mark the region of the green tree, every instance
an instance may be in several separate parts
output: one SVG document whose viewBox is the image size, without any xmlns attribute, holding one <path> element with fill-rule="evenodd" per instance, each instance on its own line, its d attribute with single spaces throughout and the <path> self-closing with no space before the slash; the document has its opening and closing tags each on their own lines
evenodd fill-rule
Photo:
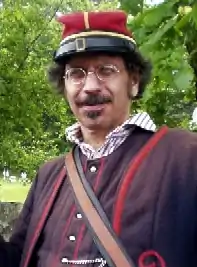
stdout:
<svg viewBox="0 0 197 267">
<path fill-rule="evenodd" d="M 47 81 L 47 69 L 51 63 L 54 50 L 58 47 L 61 36 L 61 26 L 56 22 L 55 17 L 57 11 L 66 13 L 74 11 L 87 10 L 111 9 L 117 7 L 117 2 L 103 1 L 76 0 L 72 1 L 68 0 L 3 0 L 0 10 L 0 37 L 1 41 L 0 52 L 0 120 L 1 124 L 0 131 L 0 142 L 1 150 L 0 157 L 1 169 L 4 163 L 8 164 L 14 171 L 20 171 L 20 169 L 26 169 L 33 177 L 33 174 L 41 163 L 50 158 L 62 153 L 69 148 L 69 143 L 66 142 L 64 136 L 64 129 L 74 121 L 74 119 L 69 108 L 64 99 L 56 94 Z"/>
<path fill-rule="evenodd" d="M 151 59 L 153 66 L 153 77 L 152 82 L 145 94 L 143 100 L 137 103 L 137 108 L 145 109 L 154 117 L 157 124 L 160 125 L 166 123 L 172 127 L 177 126 L 184 127 L 188 127 L 189 119 L 196 100 L 197 63 L 197 52 L 196 48 L 197 36 L 197 5 L 196 1 L 166 0 L 162 3 L 154 6 L 147 6 L 144 1 L 136 1 L 122 0 L 121 5 L 130 15 L 129 26 L 133 31 L 140 50 L 144 55 Z"/>
</svg>

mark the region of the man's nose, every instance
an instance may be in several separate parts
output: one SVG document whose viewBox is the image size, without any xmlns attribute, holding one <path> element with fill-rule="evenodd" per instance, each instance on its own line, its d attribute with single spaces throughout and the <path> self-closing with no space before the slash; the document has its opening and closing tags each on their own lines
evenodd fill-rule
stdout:
<svg viewBox="0 0 197 267">
<path fill-rule="evenodd" d="M 83 91 L 87 93 L 96 93 L 100 91 L 101 90 L 101 86 L 100 82 L 98 78 L 94 72 L 88 72 L 86 78 L 84 82 Z"/>
</svg>

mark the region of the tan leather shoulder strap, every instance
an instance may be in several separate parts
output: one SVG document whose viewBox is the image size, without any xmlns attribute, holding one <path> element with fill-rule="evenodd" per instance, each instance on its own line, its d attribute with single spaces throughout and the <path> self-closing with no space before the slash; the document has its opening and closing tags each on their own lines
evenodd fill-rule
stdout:
<svg viewBox="0 0 197 267">
<path fill-rule="evenodd" d="M 110 256 L 114 264 L 114 266 L 121 267 L 133 267 L 128 261 L 124 254 L 122 252 L 115 240 L 103 222 L 92 203 L 84 189 L 83 185 L 78 174 L 72 154 L 73 153 L 68 153 L 66 157 L 66 162 L 67 170 L 72 187 L 76 198 L 81 207 L 81 208 L 84 212 L 87 219 L 88 219 L 89 223 L 94 230 L 100 241 Z"/>
</svg>

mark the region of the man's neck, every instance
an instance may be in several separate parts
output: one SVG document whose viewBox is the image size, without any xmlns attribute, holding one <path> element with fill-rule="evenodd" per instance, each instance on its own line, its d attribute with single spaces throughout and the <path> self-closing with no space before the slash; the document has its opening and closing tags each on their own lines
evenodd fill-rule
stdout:
<svg viewBox="0 0 197 267">
<path fill-rule="evenodd" d="M 113 127 L 107 128 L 109 129 L 103 128 L 90 129 L 83 127 L 81 124 L 81 132 L 83 137 L 83 141 L 87 144 L 91 145 L 94 149 L 98 149 L 99 148 L 105 143 L 107 135 L 109 135 L 114 129 L 120 125 L 121 125 L 129 118 L 129 114 L 121 123 Z"/>
<path fill-rule="evenodd" d="M 83 126 L 81 129 L 83 137 L 83 141 L 88 144 L 92 146 L 95 149 L 97 149 L 103 145 L 105 141 L 106 136 L 108 135 L 110 131 L 95 130 L 97 131 L 87 129 L 83 129 Z"/>
</svg>

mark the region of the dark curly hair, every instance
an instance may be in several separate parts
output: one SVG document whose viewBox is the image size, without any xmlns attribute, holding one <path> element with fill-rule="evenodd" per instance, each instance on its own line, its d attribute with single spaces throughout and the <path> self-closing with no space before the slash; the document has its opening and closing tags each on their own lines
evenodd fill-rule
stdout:
<svg viewBox="0 0 197 267">
<path fill-rule="evenodd" d="M 134 98 L 137 99 L 141 98 L 145 89 L 151 78 L 152 66 L 151 62 L 147 59 L 145 59 L 139 51 L 135 50 L 135 51 L 128 53 L 130 54 L 108 53 L 104 53 L 107 55 L 111 56 L 115 55 L 118 56 L 118 55 L 122 57 L 125 63 L 127 70 L 131 72 L 135 72 L 139 74 L 139 90 L 137 96 Z M 64 93 L 64 85 L 65 65 L 69 62 L 69 58 L 62 63 L 54 63 L 48 70 L 48 76 L 49 80 L 52 84 L 57 90 L 57 92 L 63 95 Z M 95 53 L 98 54 L 100 53 Z"/>
</svg>

